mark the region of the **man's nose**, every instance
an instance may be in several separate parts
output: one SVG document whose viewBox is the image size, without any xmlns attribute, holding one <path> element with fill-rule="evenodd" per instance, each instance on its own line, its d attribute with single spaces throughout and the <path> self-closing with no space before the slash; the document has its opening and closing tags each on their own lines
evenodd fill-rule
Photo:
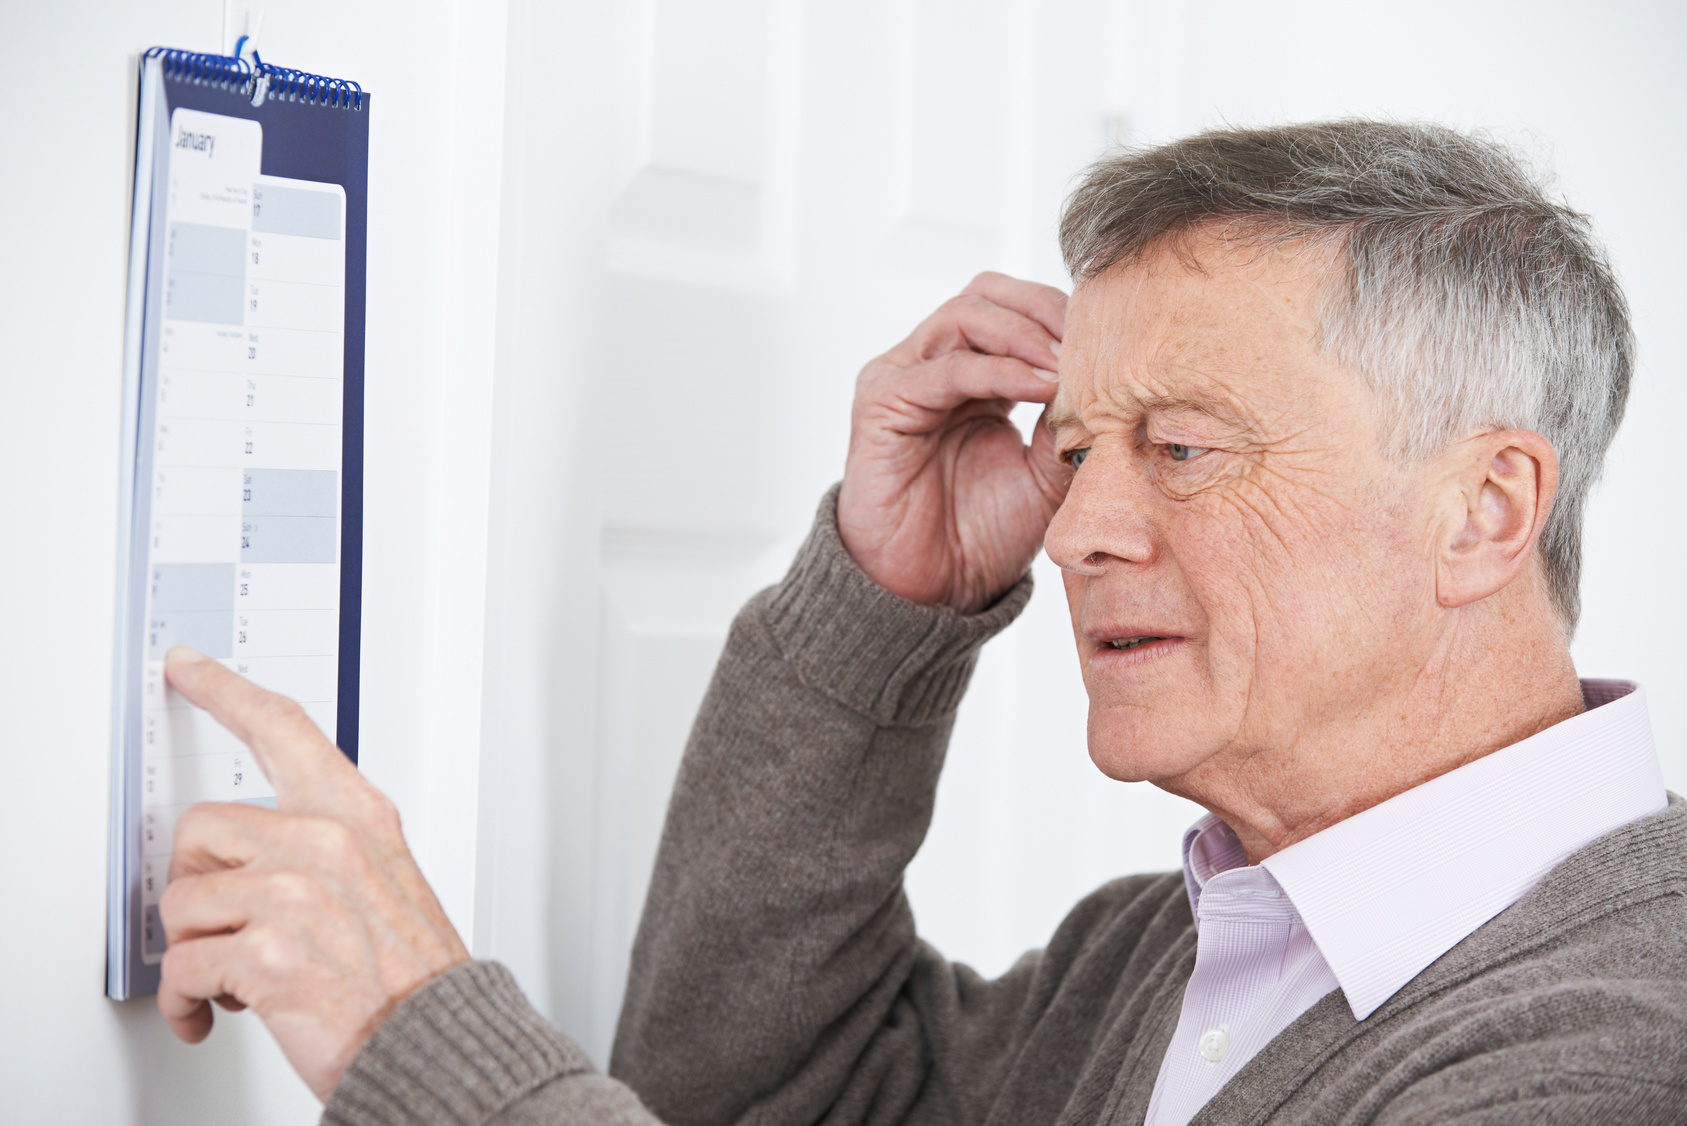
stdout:
<svg viewBox="0 0 1687 1126">
<path fill-rule="evenodd" d="M 1045 535 L 1045 551 L 1055 564 L 1068 572 L 1090 576 L 1103 575 L 1110 566 L 1122 563 L 1141 564 L 1153 562 L 1160 549 L 1160 539 L 1149 518 L 1142 474 L 1127 458 L 1105 456 L 1093 450 L 1075 475 L 1064 501 L 1054 516 Z"/>
</svg>

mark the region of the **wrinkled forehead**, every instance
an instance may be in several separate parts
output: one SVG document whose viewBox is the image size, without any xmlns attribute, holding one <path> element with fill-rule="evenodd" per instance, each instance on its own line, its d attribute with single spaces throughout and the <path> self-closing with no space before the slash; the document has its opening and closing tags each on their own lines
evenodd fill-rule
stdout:
<svg viewBox="0 0 1687 1126">
<path fill-rule="evenodd" d="M 1321 313 L 1333 266 L 1331 252 L 1299 246 L 1279 247 L 1229 244 L 1208 237 L 1115 267 L 1078 285 L 1068 307 L 1060 365 L 1061 387 L 1049 417 L 1058 426 L 1099 413 L 1144 413 L 1173 404 L 1202 409 L 1241 424 L 1262 424 L 1294 408 L 1313 409 L 1335 379 L 1351 384 L 1352 376 L 1322 356 Z"/>
</svg>

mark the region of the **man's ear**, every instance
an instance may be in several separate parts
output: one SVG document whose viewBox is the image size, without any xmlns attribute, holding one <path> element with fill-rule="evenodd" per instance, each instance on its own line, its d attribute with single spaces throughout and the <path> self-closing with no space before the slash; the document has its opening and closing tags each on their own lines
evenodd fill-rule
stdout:
<svg viewBox="0 0 1687 1126">
<path fill-rule="evenodd" d="M 1552 444 L 1536 432 L 1522 430 L 1507 430 L 1478 435 L 1446 451 L 1445 499 L 1447 516 L 1439 546 L 1436 593 L 1441 606 L 1455 608 L 1474 603 L 1506 587 L 1526 566 L 1549 514 L 1558 481 L 1558 459 Z"/>
</svg>

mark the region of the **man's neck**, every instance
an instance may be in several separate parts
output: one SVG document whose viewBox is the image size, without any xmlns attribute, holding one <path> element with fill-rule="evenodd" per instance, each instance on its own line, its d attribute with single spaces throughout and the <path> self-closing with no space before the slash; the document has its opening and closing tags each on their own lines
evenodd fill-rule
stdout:
<svg viewBox="0 0 1687 1126">
<path fill-rule="evenodd" d="M 1500 606 L 1480 617 L 1469 615 L 1427 646 L 1419 674 L 1348 722 L 1307 732 L 1281 745 L 1218 755 L 1187 775 L 1158 784 L 1205 806 L 1237 833 L 1251 864 L 1392 797 L 1546 729 L 1586 710 L 1562 631 L 1549 615 L 1534 616 L 1535 628 L 1524 628 Z"/>
</svg>

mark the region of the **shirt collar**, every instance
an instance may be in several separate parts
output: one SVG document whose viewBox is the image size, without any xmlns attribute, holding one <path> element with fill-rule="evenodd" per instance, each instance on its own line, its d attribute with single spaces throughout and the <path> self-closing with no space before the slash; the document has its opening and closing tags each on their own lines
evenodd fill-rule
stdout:
<svg viewBox="0 0 1687 1126">
<path fill-rule="evenodd" d="M 1642 689 L 1630 682 L 1583 680 L 1582 688 L 1587 711 L 1365 810 L 1267 858 L 1261 865 L 1287 894 L 1343 990 L 1356 1019 L 1363 1020 L 1432 962 L 1518 899 L 1563 859 L 1597 837 L 1664 808 L 1667 802 Z M 1234 834 L 1210 814 L 1191 827 L 1184 837 L 1184 874 L 1193 911 L 1198 912 L 1201 888 L 1217 873 L 1246 863 Z"/>
<path fill-rule="evenodd" d="M 1219 818 L 1209 813 L 1200 819 L 1186 831 L 1183 841 L 1183 871 L 1192 912 L 1199 920 L 1200 902 L 1206 883 L 1219 873 L 1247 866 L 1245 851 L 1235 833 Z"/>
</svg>

